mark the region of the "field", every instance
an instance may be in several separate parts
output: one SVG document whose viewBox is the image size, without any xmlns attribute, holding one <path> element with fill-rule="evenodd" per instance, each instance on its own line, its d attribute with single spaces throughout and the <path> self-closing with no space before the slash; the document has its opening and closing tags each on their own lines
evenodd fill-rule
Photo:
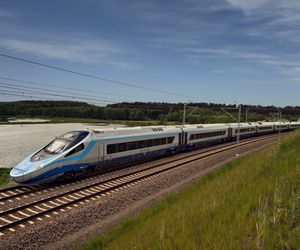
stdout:
<svg viewBox="0 0 300 250">
<path fill-rule="evenodd" d="M 17 124 L 41 124 L 68 123 L 84 123 L 101 124 L 106 125 L 113 124 L 117 124 L 129 126 L 147 126 L 160 125 L 159 121 L 153 120 L 142 121 L 138 120 L 110 120 L 87 118 L 82 118 L 60 117 L 37 117 L 39 118 L 33 117 L 35 118 L 24 116 L 19 116 L 21 117 L 16 117 L 16 120 L 14 121 L 9 122 L 8 120 L 0 120 L 0 125 Z M 165 124 L 170 125 L 178 124 L 175 122 L 168 122 Z M 27 122 L 26 120 L 33 120 Z"/>
<path fill-rule="evenodd" d="M 10 182 L 9 175 L 10 169 L 0 169 L 0 186 L 2 186 L 8 184 Z"/>
<path fill-rule="evenodd" d="M 83 245 L 81 249 L 300 249 L 300 243 L 300 131 L 295 131 L 285 139 L 276 144 L 259 151 L 232 161 L 220 169 L 203 178 L 191 187 L 180 192 L 167 197 L 162 201 L 143 211 L 135 217 L 130 218 L 111 230 L 105 236 L 95 236 Z"/>
</svg>

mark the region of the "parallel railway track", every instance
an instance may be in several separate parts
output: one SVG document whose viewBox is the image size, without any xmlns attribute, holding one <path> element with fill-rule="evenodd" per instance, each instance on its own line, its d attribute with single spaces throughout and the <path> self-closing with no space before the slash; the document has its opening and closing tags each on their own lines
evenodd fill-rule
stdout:
<svg viewBox="0 0 300 250">
<path fill-rule="evenodd" d="M 194 154 L 164 163 L 155 165 L 145 169 L 138 170 L 118 176 L 110 178 L 106 180 L 96 181 L 80 187 L 48 197 L 23 205 L 0 212 L 0 236 L 3 236 L 8 231 L 14 232 L 18 228 L 25 228 L 27 223 L 34 224 L 36 220 L 39 221 L 52 216 L 69 209 L 79 206 L 128 187 L 164 174 L 176 169 L 201 160 L 219 155 L 238 147 L 243 147 L 257 142 L 270 140 L 278 137 L 273 135 L 261 138 L 257 138 L 236 144 L 232 144 L 211 149 L 200 153 Z"/>
<path fill-rule="evenodd" d="M 59 183 L 56 185 L 47 185 L 29 186 L 25 186 L 17 185 L 6 188 L 0 189 L 0 205 L 4 205 L 7 202 L 12 202 L 15 200 L 21 200 L 21 198 L 28 198 L 30 195 L 31 197 L 45 193 L 43 194 L 53 191 L 68 187 L 74 186 L 81 183 L 96 180 L 100 177 L 102 177 L 116 173 L 117 173 L 125 169 L 123 168 L 120 168 L 118 169 L 110 169 L 100 174 L 93 175 L 84 179 L 75 180 L 75 181 L 67 183 Z M 231 143 L 220 145 L 213 146 L 206 150 L 202 148 L 200 153 L 209 152 L 216 149 L 222 148 L 227 145 L 234 144 L 232 141 Z M 187 157 L 183 155 L 183 156 L 176 159 L 166 160 L 166 163 L 170 163 Z M 195 153 L 188 155 L 191 156 L 200 154 L 198 149 Z M 263 138 L 268 138 L 271 136 L 264 136 L 266 137 L 255 138 L 258 140 L 265 139 Z M 128 167 L 125 170 L 130 171 L 130 169 L 134 169 L 136 166 Z M 160 164 L 162 163 L 154 165 L 157 166 L 162 165 Z M 246 143 L 249 139 L 245 141 Z M 254 139 L 250 139 L 251 141 Z"/>
</svg>

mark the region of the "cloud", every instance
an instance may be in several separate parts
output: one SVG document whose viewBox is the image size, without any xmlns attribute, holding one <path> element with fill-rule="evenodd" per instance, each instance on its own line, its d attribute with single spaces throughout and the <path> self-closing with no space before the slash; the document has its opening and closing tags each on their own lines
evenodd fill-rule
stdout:
<svg viewBox="0 0 300 250">
<path fill-rule="evenodd" d="M 0 18 L 9 18 L 14 17 L 14 14 L 13 13 L 6 10 L 0 10 Z"/>
<path fill-rule="evenodd" d="M 45 41 L 34 40 L 30 40 L 19 38 L 4 38 L 0 40 L 0 47 L 17 52 L 28 53 L 44 57 L 58 59 L 63 59 L 71 61 L 93 62 L 98 61 L 105 58 L 109 54 L 113 54 L 120 53 L 120 50 L 107 45 L 100 41 L 94 40 L 91 41 L 87 40 L 79 40 L 73 39 L 69 40 L 65 39 L 57 39 L 50 41 L 47 39 L 42 39 Z"/>
<path fill-rule="evenodd" d="M 234 7 L 245 11 L 250 10 L 256 9 L 265 5 L 271 1 L 269 0 L 225 0 Z"/>
<path fill-rule="evenodd" d="M 104 64 L 123 69 L 135 69 L 140 68 L 140 65 L 136 62 L 131 61 L 126 58 L 129 52 L 123 45 L 122 47 L 115 42 L 97 37 L 92 37 L 87 34 L 79 33 L 72 31 L 64 31 L 63 35 L 58 32 L 45 32 L 36 30 L 30 27 L 9 22 L 2 22 L 0 25 L 0 49 L 4 49 L 13 52 L 22 53 L 46 58 L 62 60 L 73 62 L 77 62 L 95 64 Z"/>
<path fill-rule="evenodd" d="M 223 47 L 225 48 L 194 48 L 186 49 L 187 52 L 192 53 L 196 53 L 202 55 L 208 55 L 217 57 L 232 58 L 242 59 L 249 60 L 259 60 L 263 62 L 265 60 L 271 60 L 275 58 L 271 55 L 257 52 L 249 51 L 246 50 L 251 48 L 228 47 Z"/>
</svg>

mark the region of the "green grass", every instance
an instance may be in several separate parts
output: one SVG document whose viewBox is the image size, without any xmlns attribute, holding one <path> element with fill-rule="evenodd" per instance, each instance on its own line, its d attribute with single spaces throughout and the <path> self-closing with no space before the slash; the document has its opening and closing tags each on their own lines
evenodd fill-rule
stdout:
<svg viewBox="0 0 300 250">
<path fill-rule="evenodd" d="M 6 185 L 10 182 L 9 175 L 10 169 L 4 168 L 0 168 L 0 186 L 2 186 Z"/>
<path fill-rule="evenodd" d="M 203 178 L 191 187 L 168 197 L 134 217 L 127 219 L 103 236 L 98 235 L 93 237 L 80 248 L 85 249 L 300 249 L 300 131 L 294 131 L 288 138 L 277 144 L 233 161 Z"/>
</svg>

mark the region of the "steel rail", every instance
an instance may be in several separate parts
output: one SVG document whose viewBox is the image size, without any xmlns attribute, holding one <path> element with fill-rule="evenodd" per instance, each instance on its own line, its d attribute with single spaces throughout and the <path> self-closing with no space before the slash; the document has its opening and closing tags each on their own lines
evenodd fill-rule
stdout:
<svg viewBox="0 0 300 250">
<path fill-rule="evenodd" d="M 110 192 L 140 181 L 145 180 L 150 177 L 153 177 L 158 175 L 200 160 L 221 154 L 235 148 L 245 146 L 260 141 L 266 141 L 266 140 L 275 138 L 278 136 L 272 136 L 274 137 L 263 138 L 232 145 L 200 154 L 199 155 L 189 156 L 184 159 L 177 160 L 171 163 L 166 163 L 159 166 L 153 166 L 149 168 L 125 174 L 121 176 L 112 178 L 106 181 L 102 181 L 73 190 L 37 201 L 4 211 L 0 212 L 0 221 L 5 222 L 5 224 L 0 225 L 0 232 L 6 229 L 15 230 L 12 227 L 40 216 L 54 211 L 83 201 L 96 196 L 100 196 Z M 13 217 L 14 221 L 11 221 Z"/>
<path fill-rule="evenodd" d="M 115 168 L 110 168 L 103 172 L 94 174 L 88 178 L 76 180 L 72 182 L 66 183 L 62 183 L 55 186 L 53 185 L 44 185 L 30 186 L 18 185 L 6 188 L 0 189 L 0 204 L 4 204 L 5 201 L 11 200 L 21 196 L 34 196 L 35 192 L 39 194 L 43 192 L 45 193 L 49 191 L 50 192 L 61 187 L 69 186 L 79 184 L 86 181 L 91 181 L 97 178 L 105 176 L 109 174 L 114 174 L 119 172 L 125 169 L 129 170 L 136 167 L 141 164 L 137 164 L 126 168 L 119 167 L 119 168 L 113 167 Z M 205 148 L 200 148 L 193 154 L 189 154 L 189 156 L 197 155 L 201 153 L 209 152 L 216 149 L 222 148 L 228 145 L 234 144 L 236 142 L 228 142 L 228 143 L 220 145 L 211 146 L 209 149 L 203 150 Z M 166 163 L 170 163 L 187 157 L 188 156 L 183 156 L 176 159 L 172 159 Z M 272 136 L 268 135 L 266 136 L 260 137 L 257 139 L 269 138 L 275 135 L 273 133 Z M 247 138 L 245 141 L 246 142 L 252 139 Z M 161 163 L 153 165 L 156 166 L 161 165 Z"/>
</svg>

